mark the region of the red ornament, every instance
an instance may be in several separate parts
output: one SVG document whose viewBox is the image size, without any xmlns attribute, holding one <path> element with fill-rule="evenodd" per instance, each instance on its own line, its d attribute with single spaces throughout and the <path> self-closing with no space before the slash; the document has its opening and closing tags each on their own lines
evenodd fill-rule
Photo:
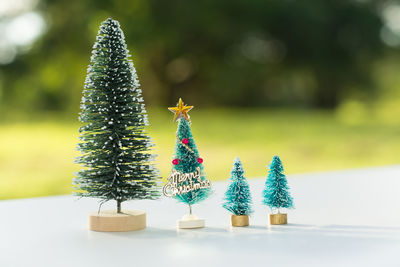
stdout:
<svg viewBox="0 0 400 267">
<path fill-rule="evenodd" d="M 178 165 L 179 164 L 179 160 L 177 159 L 173 159 L 172 162 L 173 165 Z"/>
<path fill-rule="evenodd" d="M 198 159 L 197 157 L 197 162 L 201 164 L 202 162 L 203 164 L 203 159 L 199 157 Z"/>
<path fill-rule="evenodd" d="M 188 144 L 189 142 L 190 141 L 186 138 L 185 137 L 182 141 L 183 144 Z"/>
</svg>

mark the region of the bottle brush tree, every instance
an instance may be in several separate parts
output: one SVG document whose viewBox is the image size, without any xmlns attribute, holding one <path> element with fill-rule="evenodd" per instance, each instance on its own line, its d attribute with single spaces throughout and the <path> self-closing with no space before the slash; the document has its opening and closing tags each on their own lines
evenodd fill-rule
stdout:
<svg viewBox="0 0 400 267">
<path fill-rule="evenodd" d="M 239 158 L 237 157 L 234 162 L 232 168 L 230 180 L 231 182 L 225 194 L 224 200 L 223 207 L 229 211 L 233 214 L 238 216 L 243 215 L 249 215 L 253 212 L 251 207 L 252 203 L 252 199 L 248 183 L 244 175 L 244 170 L 241 162 Z"/>
<path fill-rule="evenodd" d="M 125 42 L 124 35 L 118 22 L 109 18 L 101 24 L 93 49 L 84 88 L 79 119 L 84 124 L 79 130 L 80 134 L 78 148 L 83 154 L 75 160 L 84 168 L 77 173 L 74 182 L 75 195 L 100 199 L 100 205 L 109 200 L 115 200 L 117 204 L 117 212 L 121 214 L 121 202 L 137 199 L 154 199 L 159 197 L 160 192 L 159 188 L 160 180 L 159 172 L 153 163 L 155 156 L 151 152 L 153 144 L 145 129 L 148 124 L 147 115 L 138 78 Z"/>
<path fill-rule="evenodd" d="M 272 161 L 269 167 L 270 168 L 263 192 L 263 203 L 271 208 L 272 213 L 276 210 L 279 214 L 281 208 L 294 208 L 293 199 L 290 194 L 289 188 L 285 174 L 283 174 L 284 169 L 281 161 L 278 156 L 274 156 Z"/>
<path fill-rule="evenodd" d="M 168 108 L 175 113 L 175 118 L 178 122 L 178 127 L 176 133 L 175 153 L 172 162 L 172 175 L 177 174 L 179 175 L 181 182 L 179 181 L 175 186 L 173 196 L 175 198 L 179 201 L 188 205 L 190 214 L 192 214 L 192 205 L 197 203 L 207 198 L 211 193 L 210 182 L 206 177 L 204 171 L 203 160 L 199 155 L 191 130 L 190 119 L 187 113 L 193 106 L 185 106 L 180 98 L 177 107 Z"/>
</svg>

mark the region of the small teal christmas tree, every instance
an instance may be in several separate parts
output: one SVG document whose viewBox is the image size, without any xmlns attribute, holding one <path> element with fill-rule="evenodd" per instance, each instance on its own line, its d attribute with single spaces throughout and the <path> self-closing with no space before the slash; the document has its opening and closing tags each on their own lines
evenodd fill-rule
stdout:
<svg viewBox="0 0 400 267">
<path fill-rule="evenodd" d="M 234 215 L 238 216 L 245 215 L 250 215 L 253 211 L 251 207 L 252 203 L 252 199 L 248 183 L 244 175 L 244 170 L 241 162 L 238 156 L 234 161 L 230 180 L 231 182 L 225 194 L 224 200 L 223 207 L 229 211 Z"/>
<path fill-rule="evenodd" d="M 283 173 L 284 169 L 281 161 L 278 156 L 274 156 L 270 165 L 270 170 L 265 184 L 265 188 L 263 192 L 263 203 L 271 208 L 272 213 L 277 210 L 279 215 L 281 208 L 294 208 L 293 199 L 289 192 L 289 188 L 286 177 Z"/>
<path fill-rule="evenodd" d="M 188 113 L 193 107 L 191 106 L 185 106 L 181 98 L 176 107 L 172 107 L 168 109 L 175 113 L 174 121 L 178 121 L 178 128 L 176 134 L 175 154 L 172 163 L 172 173 L 168 179 L 168 183 L 163 187 L 164 195 L 174 197 L 180 202 L 187 204 L 189 208 L 190 215 L 192 215 L 192 205 L 200 202 L 207 198 L 211 194 L 210 182 L 206 177 L 204 172 L 203 159 L 200 157 L 191 131 L 190 120 Z"/>
</svg>

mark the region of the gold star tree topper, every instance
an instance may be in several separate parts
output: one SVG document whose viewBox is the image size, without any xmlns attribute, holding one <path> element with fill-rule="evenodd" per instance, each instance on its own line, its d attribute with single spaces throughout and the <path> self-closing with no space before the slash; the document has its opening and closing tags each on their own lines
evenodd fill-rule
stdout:
<svg viewBox="0 0 400 267">
<path fill-rule="evenodd" d="M 188 112 L 194 107 L 192 106 L 185 106 L 181 98 L 179 98 L 179 102 L 178 102 L 176 107 L 171 107 L 167 108 L 172 112 L 175 113 L 174 117 L 174 121 L 176 121 L 180 118 L 182 117 L 189 121 L 190 121 L 190 117 L 188 114 Z"/>
</svg>

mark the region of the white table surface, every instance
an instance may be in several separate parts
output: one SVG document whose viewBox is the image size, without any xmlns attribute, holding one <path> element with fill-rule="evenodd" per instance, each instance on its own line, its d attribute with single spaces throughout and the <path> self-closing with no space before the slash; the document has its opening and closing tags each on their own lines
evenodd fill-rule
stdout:
<svg viewBox="0 0 400 267">
<path fill-rule="evenodd" d="M 0 267 L 29 266 L 52 267 L 75 266 L 117 267 L 122 266 L 267 266 L 400 266 L 400 166 L 378 168 L 287 176 L 296 207 L 288 213 L 289 224 L 284 226 L 267 226 L 268 208 L 260 204 L 264 179 L 249 179 L 253 196 L 255 213 L 250 219 L 251 226 L 243 228 L 230 228 L 229 214 L 221 206 L 221 199 L 226 188 L 226 183 L 213 183 L 215 194 L 201 204 L 194 205 L 194 214 L 206 219 L 206 228 L 193 230 L 176 230 L 176 220 L 187 213 L 187 207 L 171 199 L 164 198 L 157 201 L 132 201 L 124 204 L 122 208 L 146 209 L 148 225 L 147 229 L 134 232 L 120 233 L 108 233 L 87 231 L 87 216 L 89 212 L 97 210 L 97 201 L 90 199 L 77 200 L 70 196 L 63 196 L 4 201 L 0 202 Z M 114 208 L 113 202 L 103 206 Z"/>
</svg>

